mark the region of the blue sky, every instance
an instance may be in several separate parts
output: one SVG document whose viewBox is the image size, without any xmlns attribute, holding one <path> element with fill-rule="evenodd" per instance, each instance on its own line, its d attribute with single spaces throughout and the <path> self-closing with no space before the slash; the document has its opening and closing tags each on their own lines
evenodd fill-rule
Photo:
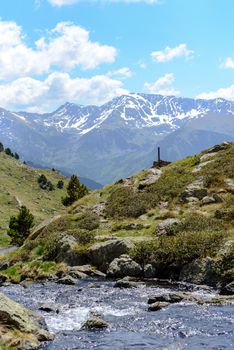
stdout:
<svg viewBox="0 0 234 350">
<path fill-rule="evenodd" d="M 0 106 L 13 110 L 50 111 L 67 101 L 85 104 L 101 104 L 118 95 L 130 92 L 156 93 L 189 97 L 215 98 L 220 96 L 234 101 L 234 23 L 233 19 L 234 7 L 234 0 L 23 0 L 0 1 Z"/>
</svg>

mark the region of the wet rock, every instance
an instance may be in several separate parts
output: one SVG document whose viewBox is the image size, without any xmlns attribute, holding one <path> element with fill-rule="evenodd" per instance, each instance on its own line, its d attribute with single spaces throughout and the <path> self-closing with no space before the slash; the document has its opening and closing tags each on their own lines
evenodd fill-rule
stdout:
<svg viewBox="0 0 234 350">
<path fill-rule="evenodd" d="M 128 276 L 124 278 L 117 281 L 116 282 L 114 286 L 114 287 L 119 288 L 137 288 L 139 285 L 139 283 L 132 280 L 131 280 Z"/>
<path fill-rule="evenodd" d="M 120 255 L 125 254 L 132 248 L 135 246 L 132 243 L 125 240 L 116 239 L 101 243 L 97 243 L 93 245 L 89 248 L 87 249 L 86 254 L 88 258 L 92 265 L 97 266 L 102 272 L 106 272 L 107 269 L 109 265 L 114 259 L 119 257 Z"/>
<path fill-rule="evenodd" d="M 58 305 L 49 303 L 43 303 L 45 304 L 41 304 L 41 307 L 40 305 L 39 310 L 50 313 L 50 312 L 59 313 L 59 310 Z"/>
<path fill-rule="evenodd" d="M 142 275 L 142 270 L 139 264 L 132 260 L 129 255 L 124 254 L 124 255 L 119 256 L 121 257 L 115 259 L 111 262 L 107 271 L 107 275 L 111 277 L 120 277 L 129 276 L 138 277 Z"/>
<path fill-rule="evenodd" d="M 7 277 L 3 275 L 0 275 L 0 286 L 4 284 L 7 280 Z"/>
<path fill-rule="evenodd" d="M 186 300 L 192 295 L 185 292 L 175 292 L 171 293 L 166 293 L 157 295 L 148 299 L 148 304 L 153 304 L 159 302 L 174 303 L 178 303 L 186 299 Z"/>
<path fill-rule="evenodd" d="M 109 327 L 108 323 L 101 318 L 95 316 L 90 318 L 83 324 L 82 328 L 85 329 L 90 329 L 88 330 L 97 329 L 105 329 Z"/>
<path fill-rule="evenodd" d="M 144 277 L 147 278 L 153 278 L 155 276 L 156 270 L 151 264 L 146 264 L 144 268 Z"/>
<path fill-rule="evenodd" d="M 161 309 L 166 307 L 170 305 L 170 303 L 168 302 L 163 302 L 157 301 L 159 302 L 156 302 L 152 304 L 150 304 L 149 308 L 148 306 L 148 311 L 156 311 L 161 310 Z"/>
<path fill-rule="evenodd" d="M 222 295 L 234 295 L 234 281 L 230 283 L 221 288 L 220 293 Z"/>
<path fill-rule="evenodd" d="M 156 234 L 159 235 L 167 235 L 169 236 L 174 234 L 174 231 L 177 225 L 178 225 L 182 222 L 180 220 L 173 218 L 169 218 L 158 224 L 156 231 Z"/>
<path fill-rule="evenodd" d="M 57 283 L 62 284 L 69 285 L 73 285 L 77 284 L 77 280 L 70 276 L 71 275 L 65 275 L 67 276 L 60 278 L 62 279 L 58 279 Z"/>
<path fill-rule="evenodd" d="M 41 317 L 5 296 L 4 294 L 0 293 L 0 336 L 1 341 L 7 345 L 15 346 L 18 349 L 35 349 L 39 347 L 41 341 L 46 341 L 53 340 L 53 336 L 47 331 L 46 325 L 42 317 Z"/>
</svg>

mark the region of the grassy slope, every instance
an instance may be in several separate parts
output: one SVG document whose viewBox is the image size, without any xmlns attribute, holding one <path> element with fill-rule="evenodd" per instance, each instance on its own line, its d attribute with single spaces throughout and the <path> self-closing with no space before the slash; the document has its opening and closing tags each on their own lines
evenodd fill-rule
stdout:
<svg viewBox="0 0 234 350">
<path fill-rule="evenodd" d="M 80 243 L 80 236 L 92 233 L 94 237 L 94 241 L 102 239 L 104 241 L 112 237 L 126 237 L 135 242 L 151 242 L 151 251 L 154 255 L 154 261 L 160 260 L 166 266 L 176 261 L 181 266 L 199 257 L 214 256 L 226 241 L 231 241 L 234 250 L 234 197 L 224 180 L 229 179 L 234 180 L 234 142 L 225 149 L 214 154 L 211 158 L 201 159 L 208 151 L 173 163 L 162 169 L 162 176 L 152 184 L 145 187 L 142 191 L 138 191 L 139 182 L 146 179 L 149 174 L 150 170 L 144 170 L 136 175 L 123 181 L 92 192 L 79 200 L 70 207 L 64 216 L 54 222 L 42 232 L 36 240 L 29 240 L 21 251 L 12 252 L 11 256 L 15 262 L 20 261 L 31 261 L 53 248 L 59 233 L 71 235 L 77 239 L 77 251 L 85 251 L 88 245 Z M 210 195 L 222 191 L 219 195 L 224 201 L 203 206 L 200 200 L 192 204 L 180 202 L 180 193 L 190 184 L 201 177 L 203 178 L 204 184 Z M 166 236 L 158 237 L 155 233 L 158 224 L 167 218 L 179 218 L 183 223 L 174 236 Z M 225 263 L 224 269 L 230 276 L 234 276 L 233 258 L 231 254 Z M 199 165 L 208 160 L 213 160 L 198 172 L 194 173 L 193 170 Z M 217 210 L 229 214 L 222 219 L 215 218 Z M 129 224 L 140 225 L 129 229 Z M 92 213 L 99 212 L 95 219 Z M 99 225 L 93 225 L 94 221 L 98 221 Z M 52 254 L 49 259 L 53 260 Z"/>
<path fill-rule="evenodd" d="M 64 176 L 51 170 L 39 170 L 31 168 L 19 161 L 18 161 L 2 152 L 0 154 L 0 246 L 5 245 L 8 241 L 6 234 L 6 229 L 7 229 L 10 216 L 18 213 L 19 206 L 19 202 L 28 207 L 35 217 L 36 224 L 49 217 L 52 217 L 62 210 L 61 197 L 65 194 L 65 190 L 56 189 L 52 191 L 43 190 L 39 188 L 37 181 L 38 176 L 42 173 L 56 186 L 58 180 L 63 180 L 66 185 L 67 180 Z"/>
</svg>

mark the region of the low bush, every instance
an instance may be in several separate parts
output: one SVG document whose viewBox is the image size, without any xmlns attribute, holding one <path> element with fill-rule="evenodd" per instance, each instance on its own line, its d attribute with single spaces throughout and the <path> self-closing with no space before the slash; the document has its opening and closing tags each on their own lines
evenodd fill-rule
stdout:
<svg viewBox="0 0 234 350">
<path fill-rule="evenodd" d="M 86 211 L 86 212 L 82 214 L 79 218 L 77 222 L 77 226 L 78 228 L 86 230 L 91 231 L 98 228 L 100 223 L 99 216 L 94 213 L 90 211 Z"/>
</svg>

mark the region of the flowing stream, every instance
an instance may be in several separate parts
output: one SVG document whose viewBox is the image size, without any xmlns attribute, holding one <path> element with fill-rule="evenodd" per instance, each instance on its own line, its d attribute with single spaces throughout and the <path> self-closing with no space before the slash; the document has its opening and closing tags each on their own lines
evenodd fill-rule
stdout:
<svg viewBox="0 0 234 350">
<path fill-rule="evenodd" d="M 44 317 L 50 331 L 55 334 L 55 340 L 42 346 L 41 349 L 48 350 L 96 349 L 103 350 L 126 350 L 131 349 L 138 350 L 145 349 L 178 350 L 187 349 L 191 350 L 214 349 L 218 350 L 227 349 L 234 349 L 234 305 L 217 306 L 207 305 L 200 305 L 188 302 L 175 304 L 156 312 L 147 312 L 147 299 L 159 293 L 171 291 L 163 288 L 142 286 L 134 289 L 125 289 L 113 288 L 113 283 L 109 281 L 85 280 L 80 280 L 76 286 L 67 286 L 49 282 L 44 284 L 31 284 L 26 288 L 21 285 L 13 285 L 1 287 L 0 290 L 13 299 L 38 312 Z M 100 314 L 103 319 L 109 323 L 110 327 L 106 330 L 90 331 L 81 329 L 83 322 L 93 314 Z M 49 313 L 38 310 L 42 303 L 56 304 L 60 313 L 53 312 Z M 207 293 L 200 291 L 196 293 L 205 294 Z"/>
</svg>

